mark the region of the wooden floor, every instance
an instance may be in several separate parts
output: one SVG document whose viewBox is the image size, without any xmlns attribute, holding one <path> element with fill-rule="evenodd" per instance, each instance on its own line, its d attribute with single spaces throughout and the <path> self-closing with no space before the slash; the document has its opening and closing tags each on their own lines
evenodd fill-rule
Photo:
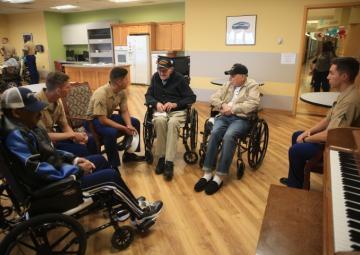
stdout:
<svg viewBox="0 0 360 255">
<path fill-rule="evenodd" d="M 161 199 L 164 203 L 163 212 L 156 223 L 146 236 L 136 235 L 133 243 L 128 249 L 118 254 L 164 254 L 168 255 L 199 254 L 255 254 L 258 239 L 270 184 L 278 184 L 279 178 L 287 175 L 288 167 L 287 151 L 289 146 L 291 134 L 295 130 L 308 128 L 318 121 L 320 117 L 301 115 L 294 117 L 280 112 L 264 110 L 259 114 L 268 123 L 270 131 L 270 137 L 267 154 L 261 167 L 255 172 L 247 168 L 241 181 L 236 179 L 235 160 L 232 166 L 230 176 L 220 191 L 212 196 L 208 196 L 204 193 L 196 193 L 193 189 L 194 183 L 201 177 L 202 172 L 198 165 L 187 165 L 183 160 L 184 147 L 179 140 L 177 158 L 175 162 L 174 179 L 170 182 L 164 181 L 162 177 L 154 174 L 155 164 L 138 163 L 126 164 L 122 166 L 122 176 L 136 196 L 142 195 L 151 200 Z M 95 235 L 88 240 L 87 254 L 91 255 L 110 254 L 118 252 L 111 248 L 110 242 L 113 229 L 109 228 Z M 129 104 L 131 113 L 142 121 L 145 113 L 144 96 L 147 87 L 133 85 L 130 90 Z M 195 107 L 199 114 L 199 131 L 203 130 L 204 121 L 208 116 L 209 108 L 207 103 L 196 103 Z M 103 215 L 91 215 L 83 220 L 84 224 L 94 225 L 103 221 Z M 312 189 L 322 190 L 322 177 L 312 175 Z"/>
</svg>

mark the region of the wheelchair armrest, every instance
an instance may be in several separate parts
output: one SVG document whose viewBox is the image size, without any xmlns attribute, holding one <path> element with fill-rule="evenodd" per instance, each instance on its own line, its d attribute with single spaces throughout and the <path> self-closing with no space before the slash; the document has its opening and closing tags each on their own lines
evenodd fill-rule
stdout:
<svg viewBox="0 0 360 255">
<path fill-rule="evenodd" d="M 63 179 L 52 183 L 44 187 L 33 192 L 31 193 L 32 197 L 38 199 L 36 198 L 48 197 L 53 196 L 53 195 L 65 190 L 68 188 L 69 188 L 75 183 L 73 182 L 77 182 L 75 176 L 70 176 L 68 177 Z"/>
</svg>

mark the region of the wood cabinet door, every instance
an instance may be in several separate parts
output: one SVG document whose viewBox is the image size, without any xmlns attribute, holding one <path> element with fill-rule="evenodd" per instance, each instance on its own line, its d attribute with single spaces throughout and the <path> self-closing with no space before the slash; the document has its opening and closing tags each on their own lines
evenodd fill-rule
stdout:
<svg viewBox="0 0 360 255">
<path fill-rule="evenodd" d="M 171 48 L 172 50 L 176 50 L 178 51 L 183 49 L 183 23 L 175 23 L 171 25 Z"/>
<path fill-rule="evenodd" d="M 132 25 L 127 27 L 128 29 L 128 33 L 129 35 L 134 34 L 139 34 L 140 26 L 136 25 Z"/>
<path fill-rule="evenodd" d="M 98 87 L 104 85 L 109 82 L 109 77 L 111 69 L 112 68 L 102 68 L 97 71 L 98 73 Z"/>
<path fill-rule="evenodd" d="M 80 71 L 79 68 L 77 68 L 65 67 L 65 72 L 69 77 L 69 81 L 72 82 L 79 82 L 83 81 L 81 79 Z"/>
<path fill-rule="evenodd" d="M 113 45 L 116 46 L 121 46 L 121 31 L 122 27 L 118 26 L 114 26 L 112 27 L 113 39 Z"/>
<path fill-rule="evenodd" d="M 94 68 L 81 68 L 81 81 L 79 82 L 88 82 L 89 85 L 92 91 L 94 91 L 98 86 L 99 88 L 98 79 L 98 73 L 96 69 Z"/>
<path fill-rule="evenodd" d="M 128 27 L 124 26 L 121 26 L 120 29 L 120 42 L 119 46 L 127 46 L 127 41 L 128 31 Z"/>
<path fill-rule="evenodd" d="M 151 32 L 150 25 L 139 25 L 137 31 L 137 33 L 142 34 L 150 34 Z"/>
<path fill-rule="evenodd" d="M 156 49 L 159 50 L 171 50 L 171 24 L 157 24 L 156 29 Z"/>
</svg>

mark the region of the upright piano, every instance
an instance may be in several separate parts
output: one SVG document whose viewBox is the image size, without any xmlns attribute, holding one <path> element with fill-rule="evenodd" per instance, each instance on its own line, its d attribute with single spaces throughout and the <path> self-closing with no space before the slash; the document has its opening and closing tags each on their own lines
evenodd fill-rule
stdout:
<svg viewBox="0 0 360 255">
<path fill-rule="evenodd" d="M 324 218 L 323 225 L 324 229 L 323 236 L 323 253 L 327 255 L 332 254 L 360 254 L 360 150 L 360 129 L 354 128 L 341 128 L 329 130 L 327 144 L 324 154 L 325 163 L 324 176 Z"/>
<path fill-rule="evenodd" d="M 320 254 L 327 255 L 349 255 L 360 254 L 360 128 L 340 128 L 329 131 L 324 156 L 324 187 L 323 192 L 288 188 L 283 186 L 271 185 L 256 252 L 257 255 L 316 255 Z"/>
</svg>

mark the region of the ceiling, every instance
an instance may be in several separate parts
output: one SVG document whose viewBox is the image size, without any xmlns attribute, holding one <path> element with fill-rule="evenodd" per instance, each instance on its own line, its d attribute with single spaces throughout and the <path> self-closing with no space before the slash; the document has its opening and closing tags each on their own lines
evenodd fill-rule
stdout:
<svg viewBox="0 0 360 255">
<path fill-rule="evenodd" d="M 31 3 L 19 4 L 15 4 L 4 2 L 0 0 L 0 14 L 5 14 L 26 13 L 40 11 L 47 11 L 64 13 L 75 12 L 91 11 L 103 9 L 120 8 L 124 7 L 139 6 L 161 4 L 168 3 L 183 2 L 186 0 L 142 0 L 134 2 L 121 3 L 117 3 L 111 2 L 107 0 L 35 0 Z M 50 7 L 61 5 L 71 5 L 69 4 L 79 6 L 79 8 L 65 11 L 60 11 L 52 9 Z"/>
</svg>

